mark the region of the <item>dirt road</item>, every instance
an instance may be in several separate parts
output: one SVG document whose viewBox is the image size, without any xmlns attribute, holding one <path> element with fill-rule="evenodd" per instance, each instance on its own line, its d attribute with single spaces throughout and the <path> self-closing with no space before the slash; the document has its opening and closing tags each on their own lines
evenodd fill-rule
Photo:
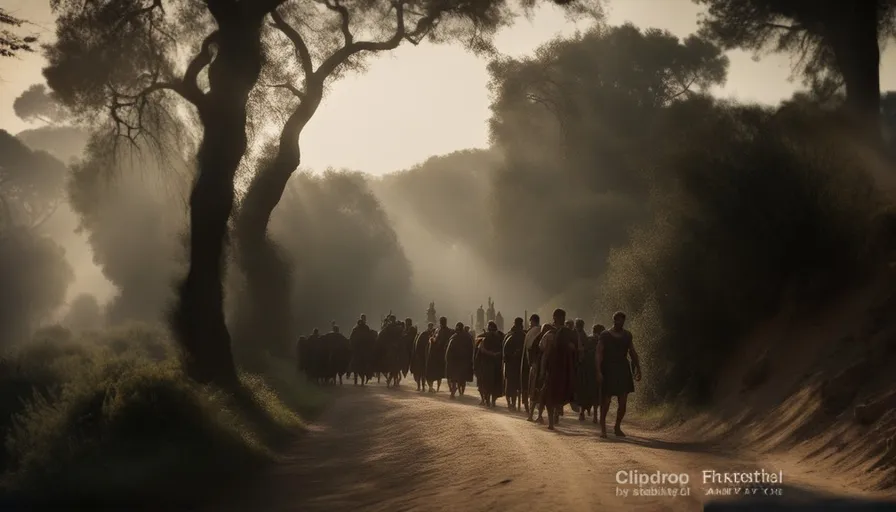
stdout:
<svg viewBox="0 0 896 512">
<path fill-rule="evenodd" d="M 661 439 L 662 435 L 629 425 L 626 439 L 600 439 L 591 422 L 580 423 L 568 409 L 555 432 L 526 421 L 522 413 L 509 413 L 504 406 L 492 411 L 478 406 L 475 388 L 469 388 L 467 397 L 450 401 L 444 389 L 437 395 L 416 392 L 406 384 L 396 391 L 380 386 L 338 389 L 332 406 L 293 448 L 287 459 L 261 478 L 261 487 L 214 509 L 238 511 L 429 511 L 603 510 L 686 511 L 701 510 L 703 504 L 716 498 L 706 495 L 707 489 L 734 488 L 740 485 L 703 485 L 702 470 L 728 472 L 757 470 L 784 471 L 784 486 L 779 486 L 783 495 L 774 498 L 777 502 L 799 500 L 812 496 L 843 495 L 849 490 L 839 487 L 833 478 L 811 475 L 783 462 L 777 465 L 741 453 L 734 457 L 710 446 Z M 673 489 L 678 496 L 632 496 L 637 486 L 616 483 L 619 471 L 685 473 L 689 475 L 689 495 L 681 495 L 681 485 L 645 485 L 643 489 Z"/>
</svg>

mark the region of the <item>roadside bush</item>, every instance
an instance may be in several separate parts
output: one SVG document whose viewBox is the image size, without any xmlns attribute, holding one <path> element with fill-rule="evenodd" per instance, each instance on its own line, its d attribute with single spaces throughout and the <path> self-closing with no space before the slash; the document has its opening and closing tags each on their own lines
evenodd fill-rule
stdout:
<svg viewBox="0 0 896 512">
<path fill-rule="evenodd" d="M 101 331 L 86 332 L 78 338 L 62 327 L 39 330 L 32 342 L 7 355 L 0 370 L 0 403 L 10 414 L 4 417 L 3 488 L 7 501 L 87 503 L 102 505 L 133 503 L 181 505 L 200 499 L 230 478 L 238 478 L 275 456 L 271 449 L 295 433 L 302 423 L 296 412 L 279 398 L 288 385 L 291 403 L 301 402 L 303 390 L 291 382 L 275 391 L 261 376 L 242 373 L 243 392 L 236 397 L 191 381 L 184 376 L 177 351 L 164 330 L 134 324 Z"/>
<path fill-rule="evenodd" d="M 732 353 L 738 339 L 753 325 L 776 310 L 785 294 L 795 293 L 802 301 L 830 297 L 843 285 L 854 281 L 875 255 L 874 224 L 885 205 L 859 155 L 846 146 L 834 131 L 826 131 L 827 117 L 816 113 L 810 120 L 789 112 L 775 112 L 755 107 L 715 106 L 703 119 L 665 141 L 670 150 L 657 180 L 653 222 L 634 231 L 628 246 L 612 251 L 600 303 L 629 311 L 645 365 L 650 397 L 655 400 L 682 395 L 696 404 L 710 400 L 717 368 Z"/>
</svg>

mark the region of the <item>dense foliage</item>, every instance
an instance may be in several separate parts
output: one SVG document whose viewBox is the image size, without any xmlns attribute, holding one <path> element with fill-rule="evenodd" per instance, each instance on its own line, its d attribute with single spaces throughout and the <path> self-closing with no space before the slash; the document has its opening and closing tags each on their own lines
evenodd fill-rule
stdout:
<svg viewBox="0 0 896 512">
<path fill-rule="evenodd" d="M 396 313 L 417 305 L 412 299 L 410 266 L 389 220 L 376 197 L 370 191 L 366 181 L 360 173 L 330 172 L 320 176 L 300 174 L 293 180 L 272 220 L 271 234 L 284 248 L 293 267 L 294 299 L 293 320 L 301 332 L 306 333 L 316 327 L 326 330 L 333 319 L 348 332 L 361 312 L 367 312 L 373 319 L 387 313 L 383 308 L 395 308 Z"/>
<path fill-rule="evenodd" d="M 185 209 L 174 206 L 184 197 L 189 172 L 181 165 L 175 167 L 173 158 L 166 161 L 172 166 L 160 175 L 158 162 L 146 157 L 150 152 L 141 152 L 124 147 L 101 149 L 94 146 L 89 152 L 92 156 L 74 165 L 68 187 L 69 202 L 80 218 L 80 230 L 85 233 L 93 254 L 94 263 L 100 267 L 104 275 L 118 290 L 117 295 L 110 300 L 105 309 L 106 320 L 112 324 L 135 320 L 151 323 L 163 322 L 173 300 L 172 286 L 183 263 L 183 251 L 180 236 L 185 225 Z"/>
<path fill-rule="evenodd" d="M 557 39 L 539 49 L 534 56 L 518 60 L 497 60 L 490 66 L 494 96 L 491 130 L 494 145 L 505 154 L 505 164 L 494 177 L 495 197 L 492 214 L 499 246 L 515 248 L 501 253 L 501 259 L 535 278 L 549 295 L 561 293 L 579 279 L 600 277 L 609 248 L 624 241 L 631 226 L 644 217 L 651 176 L 656 172 L 656 162 L 648 158 L 661 138 L 659 120 L 670 106 L 725 80 L 728 61 L 718 48 L 695 36 L 682 40 L 661 30 L 644 30 L 627 25 L 619 27 L 601 27 L 570 39 Z"/>
<path fill-rule="evenodd" d="M 73 278 L 72 268 L 65 258 L 65 251 L 42 228 L 56 210 L 63 196 L 66 166 L 44 151 L 33 151 L 7 132 L 0 130 L 0 283 L 0 340 L 5 345 L 25 340 L 36 327 L 64 303 L 67 289 Z"/>
</svg>

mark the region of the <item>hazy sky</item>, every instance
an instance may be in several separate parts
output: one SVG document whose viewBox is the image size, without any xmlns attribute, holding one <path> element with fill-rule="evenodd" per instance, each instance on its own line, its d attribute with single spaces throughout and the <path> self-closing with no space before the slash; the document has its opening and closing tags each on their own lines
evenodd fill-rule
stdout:
<svg viewBox="0 0 896 512">
<path fill-rule="evenodd" d="M 420 47 L 404 46 L 371 62 L 367 73 L 348 77 L 335 84 L 302 137 L 303 167 L 320 170 L 330 166 L 358 170 L 378 174 L 406 168 L 431 156 L 466 148 L 487 146 L 487 120 L 489 116 L 486 61 L 475 57 L 456 47 L 421 45 Z M 793 93 L 799 84 L 790 81 L 790 60 L 787 56 L 769 55 L 754 63 L 751 54 L 732 51 L 728 83 L 717 92 L 722 96 L 773 104 Z M 609 4 L 609 23 L 618 24 L 630 21 L 639 26 L 666 29 L 682 37 L 696 30 L 700 8 L 688 0 L 611 0 Z M 554 36 L 571 34 L 578 28 L 566 20 L 558 8 L 546 6 L 539 10 L 531 22 L 524 20 L 499 35 L 497 44 L 500 51 L 510 55 L 527 54 Z M 40 72 L 44 60 L 38 55 L 27 55 L 19 59 L 0 59 L 0 127 L 14 133 L 30 127 L 13 115 L 12 101 L 32 83 L 43 81 Z M 36 23 L 44 38 L 52 37 L 53 20 L 47 0 L 0 0 L 0 5 L 13 13 Z M 896 66 L 892 66 L 894 54 L 888 52 L 883 60 L 882 89 L 896 88 Z"/>
</svg>

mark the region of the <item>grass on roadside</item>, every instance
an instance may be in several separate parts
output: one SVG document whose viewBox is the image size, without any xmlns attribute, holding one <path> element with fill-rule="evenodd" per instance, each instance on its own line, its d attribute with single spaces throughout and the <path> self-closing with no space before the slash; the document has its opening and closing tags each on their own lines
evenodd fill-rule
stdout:
<svg viewBox="0 0 896 512">
<path fill-rule="evenodd" d="M 188 504 L 230 480 L 239 479 L 276 457 L 277 449 L 303 428 L 302 416 L 322 410 L 327 395 L 298 377 L 288 362 L 272 360 L 270 376 L 241 373 L 242 391 L 236 397 L 209 386 L 198 385 L 185 377 L 174 345 L 164 330 L 138 324 L 75 336 L 60 327 L 40 331 L 32 342 L 7 355 L 0 365 L 0 405 L 9 413 L 0 418 L 5 433 L 1 484 L 7 502 L 72 502 L 97 504 L 142 503 Z"/>
</svg>

